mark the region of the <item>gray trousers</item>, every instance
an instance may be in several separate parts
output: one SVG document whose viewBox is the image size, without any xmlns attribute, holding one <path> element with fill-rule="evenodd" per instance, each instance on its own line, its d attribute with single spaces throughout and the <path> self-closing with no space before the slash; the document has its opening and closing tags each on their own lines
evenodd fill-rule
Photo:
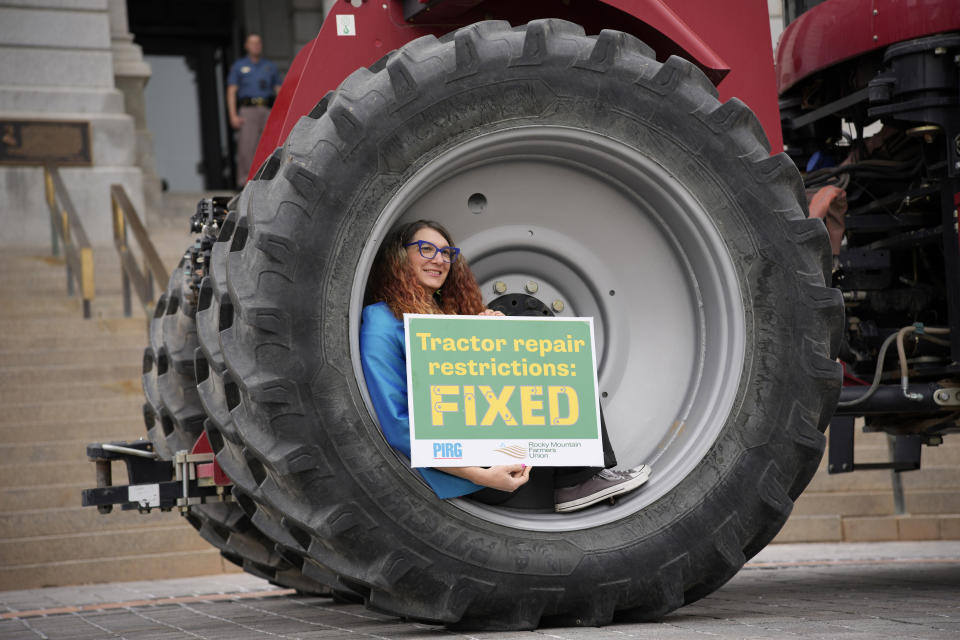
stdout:
<svg viewBox="0 0 960 640">
<path fill-rule="evenodd" d="M 243 123 L 238 131 L 236 159 L 237 167 L 237 188 L 242 188 L 247 180 L 258 143 L 270 113 L 270 108 L 265 106 L 251 106 L 239 106 L 238 113 L 239 117 L 243 119 Z"/>
</svg>

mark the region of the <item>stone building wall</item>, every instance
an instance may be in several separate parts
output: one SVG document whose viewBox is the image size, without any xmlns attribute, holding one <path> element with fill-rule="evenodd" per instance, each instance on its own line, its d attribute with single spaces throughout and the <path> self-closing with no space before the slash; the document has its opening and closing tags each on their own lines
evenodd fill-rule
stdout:
<svg viewBox="0 0 960 640">
<path fill-rule="evenodd" d="M 142 172 L 137 165 L 135 120 L 125 112 L 123 93 L 117 89 L 114 72 L 114 52 L 112 46 L 109 0 L 0 0 L 0 118 L 87 121 L 91 123 L 93 167 L 64 167 L 60 172 L 92 244 L 104 247 L 112 242 L 108 188 L 113 183 L 123 184 L 136 207 L 143 212 Z M 43 246 L 50 242 L 50 230 L 41 168 L 0 165 L 0 246 Z"/>
</svg>

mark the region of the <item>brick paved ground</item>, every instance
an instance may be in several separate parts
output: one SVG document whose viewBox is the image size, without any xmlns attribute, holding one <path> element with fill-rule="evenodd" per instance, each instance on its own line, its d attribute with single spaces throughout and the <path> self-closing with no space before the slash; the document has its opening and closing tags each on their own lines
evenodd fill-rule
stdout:
<svg viewBox="0 0 960 640">
<path fill-rule="evenodd" d="M 240 640 L 258 638 L 445 638 L 449 637 L 590 639 L 783 638 L 863 639 L 888 638 L 960 638 L 960 542 L 903 543 L 769 546 L 720 591 L 655 623 L 618 623 L 602 628 L 549 628 L 513 634 L 453 633 L 440 627 L 411 623 L 367 611 L 360 605 L 333 603 L 330 599 L 302 597 L 247 575 L 221 575 L 203 578 L 0 592 L 0 640 L 128 638 L 132 640 L 187 638 Z"/>
</svg>

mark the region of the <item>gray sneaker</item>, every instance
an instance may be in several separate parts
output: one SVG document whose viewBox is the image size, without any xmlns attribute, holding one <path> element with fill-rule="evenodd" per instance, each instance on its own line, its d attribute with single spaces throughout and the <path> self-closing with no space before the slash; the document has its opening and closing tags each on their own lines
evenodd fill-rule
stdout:
<svg viewBox="0 0 960 640">
<path fill-rule="evenodd" d="M 650 467 L 645 464 L 627 471 L 602 470 L 591 478 L 581 484 L 555 490 L 555 512 L 569 512 L 582 509 L 612 497 L 632 491 L 646 483 L 650 475 Z"/>
</svg>

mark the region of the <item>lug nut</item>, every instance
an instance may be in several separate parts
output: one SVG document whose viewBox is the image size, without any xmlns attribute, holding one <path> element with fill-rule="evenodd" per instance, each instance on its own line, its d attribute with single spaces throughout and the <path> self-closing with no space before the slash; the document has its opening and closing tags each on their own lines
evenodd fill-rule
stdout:
<svg viewBox="0 0 960 640">
<path fill-rule="evenodd" d="M 537 293 L 539 287 L 538 283 L 533 281 L 528 281 L 525 286 L 526 291 L 531 294 Z"/>
<path fill-rule="evenodd" d="M 504 294 L 507 290 L 507 286 L 505 282 L 501 281 L 496 281 L 493 286 L 494 293 L 499 294 Z"/>
<path fill-rule="evenodd" d="M 565 307 L 564 302 L 558 299 L 553 302 L 551 306 L 554 311 L 558 313 L 563 311 Z"/>
<path fill-rule="evenodd" d="M 944 390 L 938 390 L 936 394 L 937 400 L 944 402 L 948 402 L 950 399 L 950 395 L 948 391 Z"/>
</svg>

